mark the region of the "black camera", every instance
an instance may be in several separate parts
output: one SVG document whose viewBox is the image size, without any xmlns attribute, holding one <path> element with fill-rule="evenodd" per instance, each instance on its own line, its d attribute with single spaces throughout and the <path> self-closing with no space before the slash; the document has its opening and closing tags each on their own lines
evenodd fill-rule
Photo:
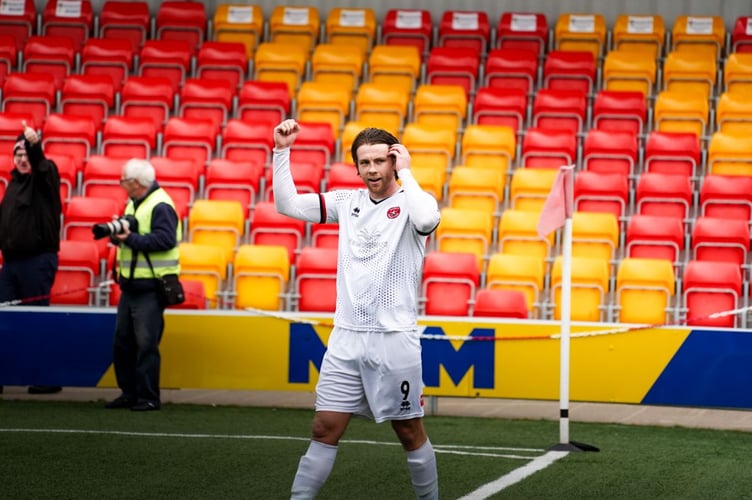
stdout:
<svg viewBox="0 0 752 500">
<path fill-rule="evenodd" d="M 135 233 L 138 229 L 138 222 L 133 215 L 126 215 L 121 218 L 113 220 L 109 222 L 95 224 L 92 228 L 94 239 L 99 239 L 114 235 L 123 233 L 127 229 Z"/>
</svg>

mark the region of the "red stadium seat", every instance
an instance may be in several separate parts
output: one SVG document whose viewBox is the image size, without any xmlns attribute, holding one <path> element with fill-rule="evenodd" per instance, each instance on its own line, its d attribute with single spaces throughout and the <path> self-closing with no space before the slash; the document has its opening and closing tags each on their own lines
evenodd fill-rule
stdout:
<svg viewBox="0 0 752 500">
<path fill-rule="evenodd" d="M 682 175 L 689 177 L 694 177 L 699 174 L 698 167 L 701 163 L 701 155 L 700 142 L 695 134 L 686 132 L 670 132 L 652 131 L 648 136 L 645 147 L 644 160 L 644 171 Z"/>
<path fill-rule="evenodd" d="M 291 111 L 291 101 L 289 89 L 286 83 L 278 81 L 265 81 L 249 80 L 244 83 L 239 92 L 236 117 L 242 120 L 262 123 L 266 122 L 275 125 L 287 118 Z"/>
<path fill-rule="evenodd" d="M 249 238 L 249 243 L 254 244 L 281 245 L 287 247 L 291 265 L 294 264 L 302 248 L 305 237 L 305 228 L 306 224 L 304 221 L 285 216 L 277 212 L 273 202 L 263 201 L 255 204 L 251 219 L 251 228 Z"/>
<path fill-rule="evenodd" d="M 19 52 L 17 51 L 15 38 L 11 35 L 7 34 L 0 34 L 0 87 L 4 83 L 5 79 L 9 73 L 17 70 L 17 61 Z"/>
<path fill-rule="evenodd" d="M 206 38 L 207 22 L 206 6 L 199 2 L 169 1 L 164 1 L 159 4 L 155 19 L 155 35 L 158 40 L 178 41 L 187 43 L 191 53 L 196 52 Z"/>
<path fill-rule="evenodd" d="M 245 45 L 239 42 L 208 41 L 203 43 L 196 56 L 196 77 L 205 80 L 217 80 L 229 82 L 232 89 L 238 89 L 243 85 L 248 73 L 248 58 Z"/>
<path fill-rule="evenodd" d="M 329 165 L 335 152 L 335 136 L 330 124 L 326 123 L 306 122 L 299 122 L 300 127 L 300 131 L 298 136 L 290 151 L 290 158 L 291 162 L 313 163 L 321 166 Z"/>
<path fill-rule="evenodd" d="M 99 13 L 99 37 L 109 39 L 124 39 L 128 41 L 131 47 L 131 52 L 138 53 L 142 45 L 151 35 L 151 19 L 149 5 L 146 1 L 130 1 L 126 2 L 109 0 L 104 2 Z"/>
<path fill-rule="evenodd" d="M 460 85 L 465 91 L 468 96 L 475 93 L 480 67 L 480 54 L 472 48 L 458 47 L 433 47 L 429 53 L 426 67 L 425 84 Z"/>
<path fill-rule="evenodd" d="M 266 122 L 253 122 L 236 119 L 230 119 L 227 124 L 222 134 L 221 139 L 222 146 L 221 157 L 228 160 L 248 162 L 264 166 L 271 163 L 271 156 L 274 145 L 273 138 L 273 124 Z"/>
<path fill-rule="evenodd" d="M 180 103 L 178 114 L 181 118 L 207 120 L 212 122 L 217 130 L 226 124 L 228 118 L 233 114 L 233 100 L 236 88 L 230 80 L 192 78 L 188 78 L 179 93 Z"/>
<path fill-rule="evenodd" d="M 477 55 L 486 54 L 490 43 L 491 29 L 487 13 L 483 11 L 457 10 L 445 10 L 442 15 L 439 24 L 437 46 L 442 47 L 455 47 L 472 49 Z"/>
<path fill-rule="evenodd" d="M 726 176 L 709 174 L 703 177 L 703 181 L 700 190 L 700 215 L 724 219 L 739 219 L 749 222 L 752 218 L 752 178 L 743 176 Z"/>
<path fill-rule="evenodd" d="M 538 68 L 538 58 L 536 54 L 530 51 L 522 49 L 503 48 L 492 50 L 488 53 L 484 67 L 484 77 L 483 86 L 511 89 L 519 89 L 531 96 L 536 87 Z"/>
<path fill-rule="evenodd" d="M 750 248 L 749 225 L 747 221 L 736 219 L 721 219 L 712 217 L 703 216 L 696 218 L 692 231 L 691 242 L 692 258 L 696 260 L 734 263 L 740 267 L 745 266 L 747 262 L 747 256 Z"/>
<path fill-rule="evenodd" d="M 36 32 L 37 18 L 36 6 L 34 0 L 24 0 L 23 5 L 23 10 L 19 9 L 20 6 L 11 6 L 10 12 L 0 12 L 0 29 L 3 33 L 13 37 L 17 51 L 22 52 L 27 39 Z"/>
<path fill-rule="evenodd" d="M 731 314 L 710 319 L 711 314 L 727 311 L 733 311 L 741 306 L 742 296 L 742 276 L 740 268 L 733 263 L 723 262 L 689 260 L 684 271 L 683 292 L 683 305 L 687 320 L 687 325 L 692 326 L 717 327 L 733 327 L 738 326 L 736 319 L 739 314 Z"/>
<path fill-rule="evenodd" d="M 482 87 L 477 90 L 473 103 L 472 123 L 483 125 L 495 125 L 510 126 L 516 133 L 522 130 L 527 126 L 528 114 L 528 98 L 526 93 L 519 89 L 509 89 L 490 87 Z"/>
<path fill-rule="evenodd" d="M 355 165 L 348 163 L 338 162 L 330 165 L 326 181 L 327 191 L 331 191 L 341 189 L 347 190 L 364 188 L 363 180 L 358 175 Z"/>
<path fill-rule="evenodd" d="M 689 177 L 680 175 L 646 172 L 641 174 L 635 190 L 635 207 L 636 213 L 652 215 L 661 215 L 677 217 L 685 221 L 689 216 L 693 201 L 693 190 Z"/>
<path fill-rule="evenodd" d="M 317 223 L 311 225 L 310 240 L 311 238 L 311 246 L 323 248 L 338 248 L 339 234 L 339 226 L 336 224 Z"/>
<path fill-rule="evenodd" d="M 61 36 L 68 38 L 73 42 L 74 51 L 78 52 L 86 41 L 93 33 L 94 19 L 95 15 L 93 11 L 92 2 L 88 0 L 73 3 L 60 0 L 48 0 L 42 12 L 41 27 L 41 35 Z"/>
<path fill-rule="evenodd" d="M 34 121 L 34 116 L 27 112 L 6 112 L 0 112 L 0 148 L 4 148 L 5 151 L 12 151 L 13 147 L 18 140 L 17 137 L 23 130 L 22 124 L 25 120 L 27 124 L 33 128 L 38 129 L 39 125 Z M 7 154 L 9 163 L 12 158 Z"/>
<path fill-rule="evenodd" d="M 529 314 L 524 293 L 516 290 L 494 289 L 481 289 L 476 292 L 473 308 L 472 316 L 477 317 L 487 317 L 527 319 Z"/>
<path fill-rule="evenodd" d="M 586 95 L 578 90 L 560 90 L 544 88 L 537 92 L 533 102 L 532 117 L 532 126 L 540 129 L 561 130 L 566 131 L 574 135 L 578 134 L 583 130 L 586 123 L 588 104 Z"/>
<path fill-rule="evenodd" d="M 630 190 L 628 177 L 620 174 L 604 173 L 585 170 L 577 173 L 574 184 L 575 211 L 613 213 L 619 221 L 628 214 Z"/>
<path fill-rule="evenodd" d="M 643 94 L 639 92 L 602 90 L 596 94 L 592 109 L 592 127 L 602 130 L 630 132 L 634 134 L 642 134 L 647 120 L 647 105 Z"/>
<path fill-rule="evenodd" d="M 554 50 L 547 54 L 543 67 L 543 86 L 550 89 L 578 91 L 587 95 L 593 94 L 597 81 L 597 65 L 592 53 L 584 51 L 572 51 Z"/>
<path fill-rule="evenodd" d="M 60 243 L 60 249 L 58 253 L 59 265 L 50 294 L 50 304 L 55 305 L 69 305 L 92 306 L 97 305 L 99 298 L 99 291 L 97 287 L 97 281 L 100 275 L 100 261 L 96 243 L 90 240 L 83 241 L 62 239 Z"/>
<path fill-rule="evenodd" d="M 322 192 L 321 186 L 324 176 L 324 167 L 320 164 L 311 163 L 291 162 L 290 167 L 290 171 L 298 193 L 318 193 Z M 273 189 L 273 176 L 272 169 L 267 169 L 266 173 L 265 188 L 266 193 L 264 199 L 269 202 L 274 200 Z"/>
<path fill-rule="evenodd" d="M 67 155 L 72 158 L 77 172 L 82 172 L 84 164 L 88 159 L 90 155 L 97 147 L 97 124 L 93 118 L 84 116 L 53 113 L 48 116 L 42 130 L 43 146 L 46 153 Z"/>
<path fill-rule="evenodd" d="M 139 54 L 138 75 L 144 77 L 158 77 L 165 78 L 170 81 L 173 92 L 176 93 L 183 84 L 185 80 L 191 73 L 191 63 L 193 54 L 190 44 L 183 40 L 175 40 L 146 40 Z"/>
<path fill-rule="evenodd" d="M 46 157 L 55 163 L 58 169 L 60 180 L 60 192 L 64 207 L 66 206 L 70 199 L 76 192 L 79 184 L 78 179 L 81 172 L 77 170 L 77 164 L 71 156 L 65 154 L 53 153 L 47 152 Z"/>
<path fill-rule="evenodd" d="M 94 224 L 107 222 L 123 214 L 124 205 L 112 198 L 98 198 L 87 196 L 72 196 L 65 210 L 61 234 L 63 239 L 90 242 L 95 241 L 94 247 L 99 259 L 107 259 L 110 243 L 108 238 L 93 240 L 92 228 Z"/>
<path fill-rule="evenodd" d="M 111 116 L 104 125 L 100 153 L 107 156 L 126 158 L 149 158 L 156 149 L 158 132 L 153 119 L 147 117 Z"/>
<path fill-rule="evenodd" d="M 456 316 L 468 316 L 476 291 L 479 285 L 480 275 L 477 256 L 471 253 L 459 253 L 434 251 L 426 255 L 421 290 L 421 299 L 424 304 L 423 308 L 426 315 Z"/>
<path fill-rule="evenodd" d="M 46 73 L 12 73 L 7 76 L 3 87 L 2 98 L 2 108 L 3 112 L 24 113 L 31 115 L 31 122 L 37 127 L 41 126 L 47 117 L 55 108 L 57 100 L 54 76 Z"/>
<path fill-rule="evenodd" d="M 123 117 L 148 118 L 152 121 L 157 131 L 162 131 L 174 108 L 175 91 L 169 79 L 161 76 L 132 76 L 125 82 L 121 94 L 121 102 L 120 113 Z"/>
<path fill-rule="evenodd" d="M 337 249 L 327 248 L 305 247 L 301 249 L 297 265 L 297 273 L 295 281 L 295 293 L 297 300 L 297 311 L 302 312 L 334 312 L 336 304 L 336 278 L 338 253 Z"/>
<path fill-rule="evenodd" d="M 171 197 L 175 205 L 178 216 L 183 220 L 188 217 L 190 208 L 198 195 L 199 188 L 204 171 L 203 166 L 188 158 L 176 158 L 160 156 L 156 156 L 149 159 L 153 165 L 159 183 Z"/>
<path fill-rule="evenodd" d="M 73 41 L 68 37 L 47 35 L 48 36 L 31 36 L 27 41 L 23 51 L 23 60 L 22 71 L 29 73 L 46 73 L 54 76 L 55 90 L 60 90 L 66 77 L 76 71 L 76 51 Z"/>
<path fill-rule="evenodd" d="M 381 43 L 387 45 L 409 45 L 417 47 L 421 55 L 425 57 L 431 48 L 431 44 L 433 37 L 433 23 L 430 11 L 415 9 L 410 10 L 396 9 L 389 9 L 385 14 L 381 26 Z"/>
<path fill-rule="evenodd" d="M 637 136 L 629 132 L 613 131 L 594 129 L 590 129 L 585 138 L 583 150 L 583 165 L 584 169 L 596 172 L 611 173 L 616 173 L 626 176 L 635 175 L 636 171 L 635 167 L 638 163 L 639 145 Z"/>
<path fill-rule="evenodd" d="M 575 164 L 577 157 L 577 138 L 575 134 L 565 130 L 549 129 L 529 127 L 524 135 L 522 146 L 522 157 L 520 165 L 528 167 L 557 168 L 563 165 Z"/>
<path fill-rule="evenodd" d="M 625 256 L 630 257 L 657 259 L 665 259 L 677 264 L 684 247 L 684 226 L 681 218 L 656 215 L 633 214 L 627 227 Z"/>
<path fill-rule="evenodd" d="M 205 198 L 211 200 L 234 200 L 239 202 L 243 208 L 245 219 L 249 218 L 251 209 L 254 205 L 259 194 L 265 165 L 248 162 L 235 161 L 224 159 L 213 159 L 206 169 L 204 192 Z"/>
<path fill-rule="evenodd" d="M 133 69 L 134 53 L 128 41 L 123 39 L 115 38 L 111 39 L 107 38 L 100 39 L 92 38 L 87 40 L 80 54 L 80 74 L 85 75 L 105 75 L 110 78 L 115 91 L 120 92 L 124 84 Z"/>
<path fill-rule="evenodd" d="M 752 16 L 741 16 L 736 19 L 733 30 L 731 34 L 731 52 L 743 53 L 752 52 Z"/>
<path fill-rule="evenodd" d="M 527 50 L 533 52 L 536 56 L 544 54 L 547 50 L 548 44 L 548 33 L 549 31 L 547 19 L 543 13 L 504 12 L 501 16 L 498 23 L 497 30 L 496 43 L 499 48 L 511 48 Z"/>
<path fill-rule="evenodd" d="M 120 185 L 120 180 L 122 176 L 122 169 L 128 158 L 109 157 L 100 155 L 92 155 L 84 167 L 81 186 L 81 196 L 85 197 L 102 198 L 108 198 L 116 201 L 120 207 L 124 207 L 127 200 L 127 193 Z"/>
<path fill-rule="evenodd" d="M 60 109 L 62 114 L 83 116 L 92 118 L 98 132 L 102 129 L 104 123 L 115 106 L 115 89 L 110 76 L 94 74 L 90 75 L 72 75 L 65 79 L 60 97 Z"/>
</svg>

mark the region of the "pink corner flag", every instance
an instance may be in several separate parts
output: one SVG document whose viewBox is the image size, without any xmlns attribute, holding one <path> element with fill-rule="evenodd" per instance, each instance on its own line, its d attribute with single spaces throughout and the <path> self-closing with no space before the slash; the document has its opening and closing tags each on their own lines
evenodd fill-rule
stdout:
<svg viewBox="0 0 752 500">
<path fill-rule="evenodd" d="M 571 217 L 574 211 L 573 192 L 574 165 L 560 167 L 550 192 L 544 204 L 537 227 L 538 233 L 541 238 L 546 238 L 550 233 L 563 226 L 567 218 Z"/>
</svg>

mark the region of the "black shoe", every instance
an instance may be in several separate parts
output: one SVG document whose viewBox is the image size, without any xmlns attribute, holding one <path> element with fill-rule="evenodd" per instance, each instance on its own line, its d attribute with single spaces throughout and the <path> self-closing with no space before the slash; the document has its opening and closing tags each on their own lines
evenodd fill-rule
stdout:
<svg viewBox="0 0 752 500">
<path fill-rule="evenodd" d="M 29 394 L 52 394 L 60 392 L 63 388 L 60 386 L 31 386 L 27 389 Z"/>
<path fill-rule="evenodd" d="M 149 401 L 143 401 L 131 407 L 131 411 L 153 411 L 160 410 L 161 405 L 157 402 Z"/>
<path fill-rule="evenodd" d="M 134 398 L 130 398 L 122 395 L 117 398 L 109 402 L 105 406 L 105 408 L 110 409 L 116 409 L 131 408 L 137 404 L 137 400 Z"/>
</svg>

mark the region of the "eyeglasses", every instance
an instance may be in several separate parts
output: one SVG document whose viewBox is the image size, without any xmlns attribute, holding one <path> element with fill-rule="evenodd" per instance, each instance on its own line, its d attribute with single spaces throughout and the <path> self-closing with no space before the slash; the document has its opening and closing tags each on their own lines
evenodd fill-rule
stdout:
<svg viewBox="0 0 752 500">
<path fill-rule="evenodd" d="M 28 157 L 28 154 L 26 153 L 17 153 L 16 152 L 15 157 L 18 158 Z"/>
<path fill-rule="evenodd" d="M 124 179 L 120 179 L 120 184 L 122 185 L 131 182 L 135 180 L 134 178 L 126 178 Z"/>
</svg>

